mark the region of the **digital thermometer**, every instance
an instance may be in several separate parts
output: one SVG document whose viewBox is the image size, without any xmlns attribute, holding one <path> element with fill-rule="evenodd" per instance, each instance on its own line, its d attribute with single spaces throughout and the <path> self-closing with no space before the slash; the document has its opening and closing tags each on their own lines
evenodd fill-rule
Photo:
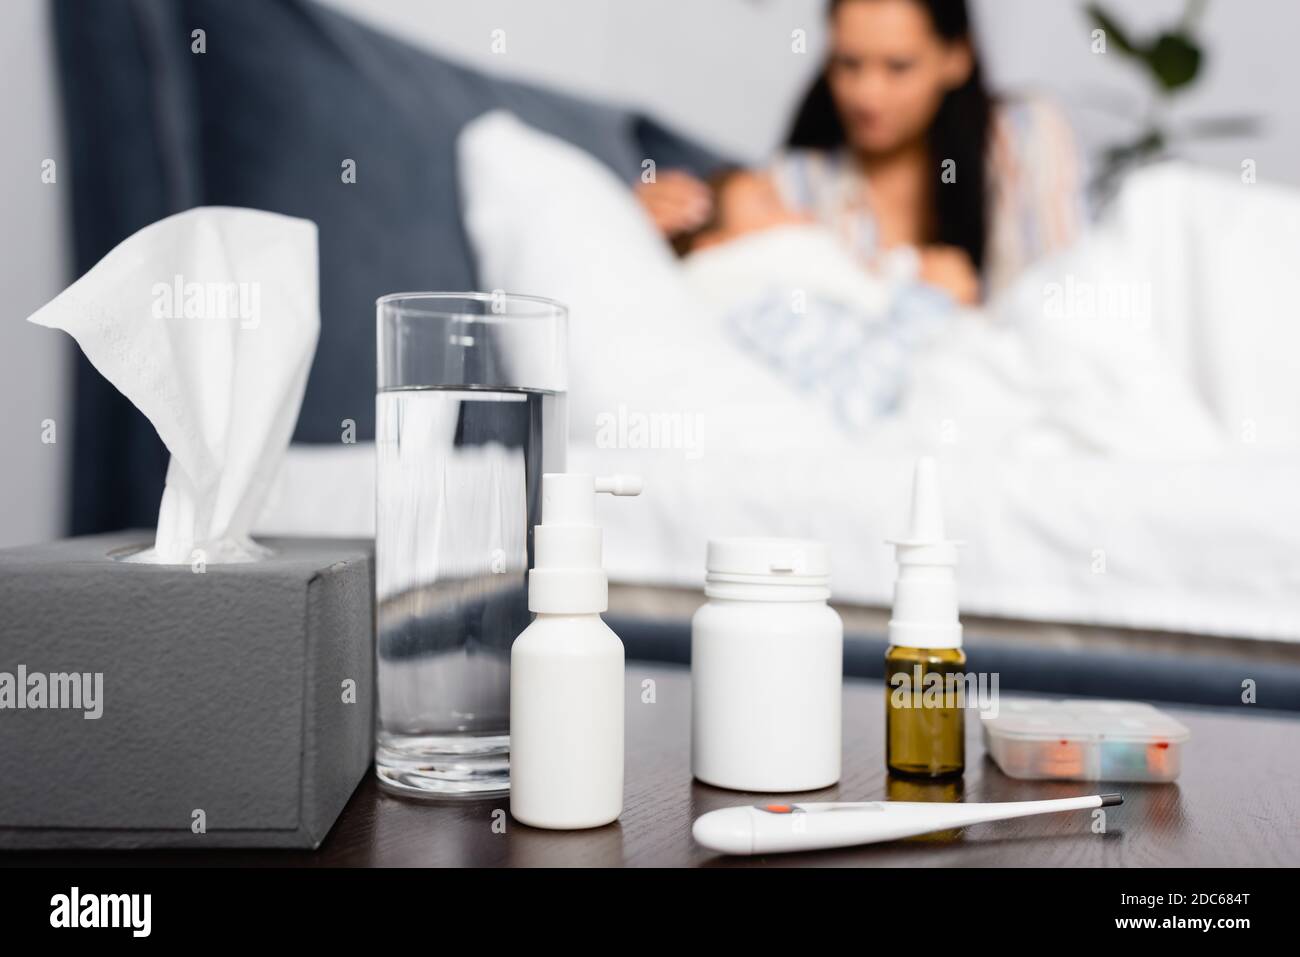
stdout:
<svg viewBox="0 0 1300 957">
<path fill-rule="evenodd" d="M 747 855 L 814 850 L 880 842 L 975 824 L 1041 814 L 1091 809 L 1122 804 L 1119 793 L 1050 800 L 995 803 L 965 803 L 887 802 L 777 804 L 726 808 L 706 813 L 695 821 L 692 832 L 695 840 L 706 848 L 726 854 Z"/>
</svg>

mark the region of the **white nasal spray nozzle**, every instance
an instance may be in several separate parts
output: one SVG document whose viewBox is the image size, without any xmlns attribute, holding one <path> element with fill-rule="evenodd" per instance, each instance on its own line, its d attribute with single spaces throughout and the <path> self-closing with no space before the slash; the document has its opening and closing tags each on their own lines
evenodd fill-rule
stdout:
<svg viewBox="0 0 1300 957">
<path fill-rule="evenodd" d="M 914 648 L 957 648 L 962 644 L 962 627 L 958 619 L 955 573 L 958 541 L 945 539 L 943 513 L 936 464 L 932 457 L 921 457 L 916 463 L 908 528 L 903 538 L 891 542 L 895 547 L 898 567 L 892 613 L 888 626 L 889 641 L 892 646 Z"/>
<path fill-rule="evenodd" d="M 598 476 L 580 473 L 545 473 L 542 480 L 542 523 L 534 528 L 534 567 L 529 573 L 529 609 L 536 613 L 575 614 L 601 613 L 608 608 L 608 588 L 602 560 L 602 530 L 595 520 L 595 494 L 601 492 L 619 496 L 638 496 L 642 490 L 641 477 L 628 475 Z"/>
</svg>

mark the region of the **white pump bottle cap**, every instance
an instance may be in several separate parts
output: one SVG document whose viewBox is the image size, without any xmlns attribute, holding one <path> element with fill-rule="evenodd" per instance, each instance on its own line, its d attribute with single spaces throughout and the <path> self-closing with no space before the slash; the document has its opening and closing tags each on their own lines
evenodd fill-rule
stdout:
<svg viewBox="0 0 1300 957">
<path fill-rule="evenodd" d="M 608 588 L 602 560 L 602 531 L 595 521 L 595 494 L 601 492 L 622 496 L 640 495 L 642 480 L 636 476 L 620 475 L 599 477 L 580 473 L 545 473 L 542 482 L 542 523 L 534 528 L 534 567 L 529 573 L 529 609 L 536 613 L 570 614 L 600 613 L 608 608 Z"/>
<path fill-rule="evenodd" d="M 916 464 L 908 529 L 903 538 L 894 541 L 898 571 L 894 591 L 894 601 L 888 632 L 890 645 L 912 648 L 956 648 L 962 645 L 962 627 L 958 619 L 955 573 L 958 542 L 944 538 L 944 523 L 936 465 L 933 458 L 921 457 Z"/>
</svg>

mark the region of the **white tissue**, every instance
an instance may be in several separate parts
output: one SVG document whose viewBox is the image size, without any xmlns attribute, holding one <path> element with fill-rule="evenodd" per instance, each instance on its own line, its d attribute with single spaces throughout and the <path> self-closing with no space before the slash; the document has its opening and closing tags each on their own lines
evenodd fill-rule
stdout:
<svg viewBox="0 0 1300 957">
<path fill-rule="evenodd" d="M 160 563 L 252 561 L 266 554 L 248 535 L 285 452 L 295 426 L 319 332 L 316 225 L 309 221 L 251 209 L 200 207 L 155 222 L 126 239 L 62 294 L 28 318 L 31 322 L 69 332 L 93 366 L 147 416 L 171 454 L 153 548 L 137 554 L 133 560 Z"/>
</svg>

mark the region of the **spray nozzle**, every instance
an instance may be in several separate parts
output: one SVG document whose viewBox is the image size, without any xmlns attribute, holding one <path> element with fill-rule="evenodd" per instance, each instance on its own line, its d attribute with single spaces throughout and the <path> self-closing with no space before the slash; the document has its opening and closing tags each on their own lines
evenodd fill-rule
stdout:
<svg viewBox="0 0 1300 957">
<path fill-rule="evenodd" d="M 904 538 L 894 541 L 899 569 L 894 591 L 893 611 L 889 625 L 890 642 L 894 645 L 922 648 L 960 647 L 961 627 L 958 620 L 954 570 L 959 542 L 945 538 L 943 514 L 936 464 L 932 457 L 921 457 L 916 463 L 908 525 Z"/>
<path fill-rule="evenodd" d="M 631 475 L 594 476 L 582 473 L 545 473 L 542 482 L 542 523 L 534 528 L 534 565 L 529 577 L 529 606 L 531 611 L 575 614 L 604 611 L 607 606 L 607 586 L 602 560 L 602 534 L 595 515 L 595 497 L 598 492 L 629 497 L 642 492 L 642 478 Z"/>
<path fill-rule="evenodd" d="M 914 474 L 912 496 L 907 529 L 903 537 L 888 542 L 896 546 L 955 545 L 961 543 L 945 539 L 943 510 L 936 463 L 932 457 L 926 456 L 917 460 Z"/>
<path fill-rule="evenodd" d="M 597 476 L 594 480 L 595 492 L 612 494 L 618 496 L 635 496 L 640 494 L 643 488 L 641 476 L 617 474 L 610 476 Z"/>
<path fill-rule="evenodd" d="M 594 495 L 598 493 L 606 493 L 621 496 L 636 496 L 643 490 L 640 476 L 628 475 L 596 476 L 579 473 L 546 473 L 543 477 L 543 496 L 542 519 L 544 526 L 571 525 L 595 525 Z"/>
<path fill-rule="evenodd" d="M 932 457 L 922 457 L 916 464 L 913 486 L 913 492 L 907 538 L 915 542 L 933 542 L 942 540 L 944 536 L 942 506 L 935 462 Z"/>
</svg>

